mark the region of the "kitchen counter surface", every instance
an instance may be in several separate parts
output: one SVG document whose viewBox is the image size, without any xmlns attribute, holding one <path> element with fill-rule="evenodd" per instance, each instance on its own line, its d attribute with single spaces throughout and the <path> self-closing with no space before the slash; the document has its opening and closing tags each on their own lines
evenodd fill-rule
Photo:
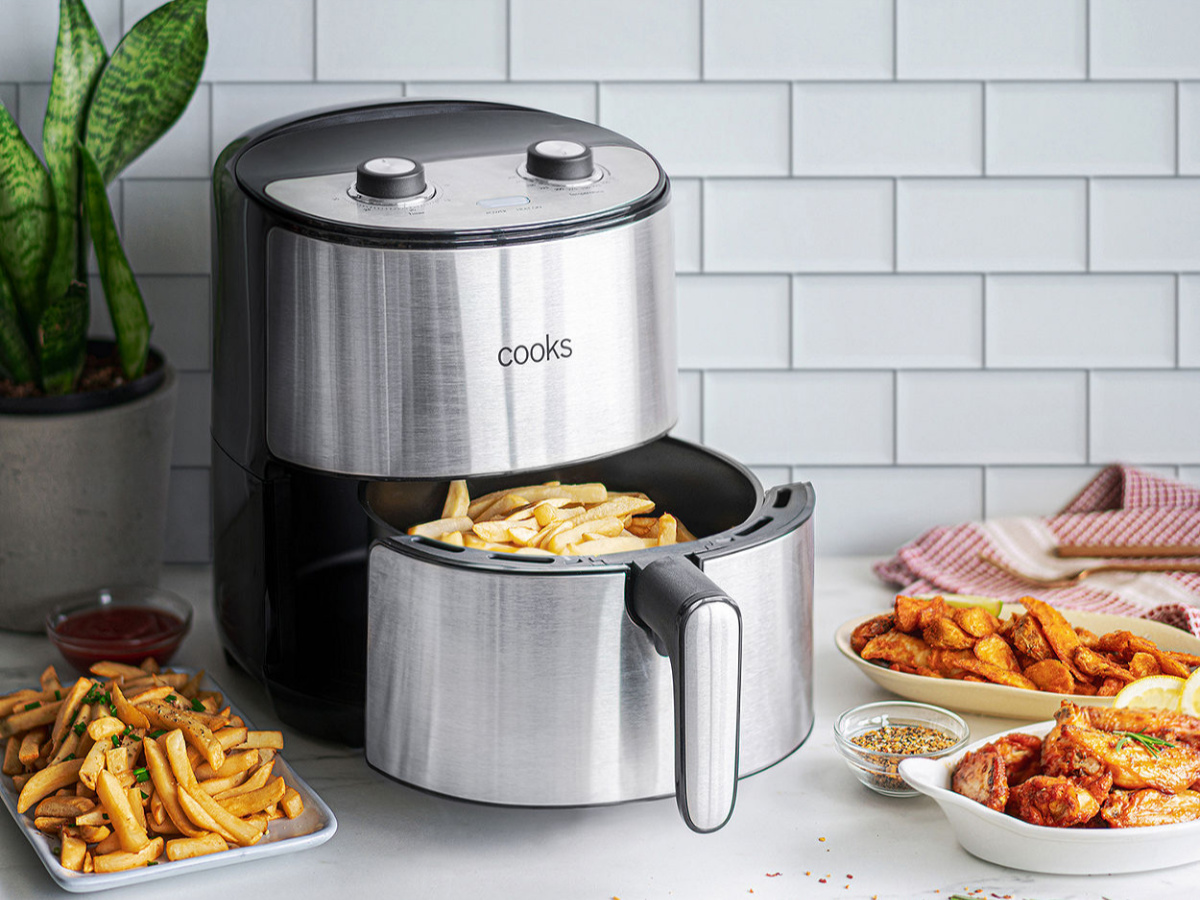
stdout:
<svg viewBox="0 0 1200 900">
<path fill-rule="evenodd" d="M 976 859 L 957 846 L 946 820 L 930 799 L 884 799 L 858 784 L 835 751 L 831 727 L 844 708 L 890 696 L 863 677 L 835 650 L 835 627 L 852 617 L 885 609 L 893 594 L 873 577 L 866 558 L 820 558 L 816 568 L 814 652 L 816 725 L 804 747 L 779 764 L 741 782 L 731 823 L 713 835 L 696 835 L 685 829 L 672 798 L 592 809 L 540 810 L 487 807 L 431 796 L 395 783 L 369 768 L 358 751 L 306 738 L 285 727 L 285 758 L 334 810 L 340 827 L 331 841 L 313 850 L 120 889 L 121 900 L 233 897 L 255 888 L 294 900 L 348 896 L 444 898 L 682 898 L 688 900 L 743 897 L 948 898 L 955 894 L 993 898 L 1148 898 L 1191 893 L 1200 878 L 1200 865 L 1123 876 L 1044 876 L 1006 869 Z M 168 567 L 163 584 L 194 602 L 197 622 L 174 662 L 207 669 L 259 728 L 279 728 L 262 689 L 246 675 L 226 665 L 216 635 L 211 608 L 211 570 L 206 567 Z M 0 822 L 0 899 L 64 896 L 14 825 Z M 48 662 L 67 668 L 45 638 L 0 632 L 0 693 L 31 684 Z M 967 716 L 974 739 L 1012 727 L 1013 721 Z"/>
</svg>

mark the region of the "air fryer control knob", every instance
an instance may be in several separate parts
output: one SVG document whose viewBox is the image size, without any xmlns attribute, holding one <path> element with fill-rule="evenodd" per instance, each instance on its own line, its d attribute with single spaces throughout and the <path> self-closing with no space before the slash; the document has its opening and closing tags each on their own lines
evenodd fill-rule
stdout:
<svg viewBox="0 0 1200 900">
<path fill-rule="evenodd" d="M 368 198 L 386 200 L 397 200 L 415 197 L 423 193 L 426 188 L 424 168 L 420 162 L 400 157 L 383 157 L 366 160 L 357 166 L 357 181 L 355 187 L 358 193 Z"/>
<path fill-rule="evenodd" d="M 530 145 L 527 151 L 526 170 L 529 175 L 549 180 L 562 181 L 571 181 L 589 178 L 594 172 L 592 150 L 584 144 L 568 140 L 542 140 Z"/>
</svg>

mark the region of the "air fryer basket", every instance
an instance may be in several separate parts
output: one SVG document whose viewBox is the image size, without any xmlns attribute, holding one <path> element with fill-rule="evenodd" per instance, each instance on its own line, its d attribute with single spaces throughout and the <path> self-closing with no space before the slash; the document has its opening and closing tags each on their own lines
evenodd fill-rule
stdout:
<svg viewBox="0 0 1200 900">
<path fill-rule="evenodd" d="M 581 463 L 507 475 L 467 479 L 473 497 L 497 490 L 555 480 L 565 483 L 602 482 L 612 491 L 643 491 L 656 503 L 656 513 L 670 512 L 700 539 L 734 528 L 752 516 L 762 501 L 762 489 L 752 473 L 734 460 L 698 446 L 668 437 L 621 453 Z M 363 483 L 363 504 L 382 534 L 403 532 L 414 524 L 439 518 L 449 482 L 407 482 L 383 481 Z"/>
<path fill-rule="evenodd" d="M 804 485 L 779 486 L 765 498 L 755 477 L 738 463 L 702 447 L 669 438 L 591 462 L 468 481 L 472 495 L 549 480 L 567 483 L 601 481 L 614 491 L 643 491 L 698 535 L 695 541 L 602 556 L 531 556 L 463 548 L 402 532 L 415 523 L 440 517 L 447 483 L 364 482 L 359 497 L 380 531 L 370 562 L 366 751 L 369 764 L 401 781 L 455 797 L 519 805 L 580 805 L 664 794 L 663 765 L 674 759 L 674 791 L 682 817 L 697 832 L 722 828 L 734 808 L 737 777 L 776 761 L 796 747 L 810 727 L 811 487 Z M 620 748 L 600 749 L 600 734 L 619 735 Z M 594 735 L 588 751 L 579 746 L 582 734 Z"/>
</svg>

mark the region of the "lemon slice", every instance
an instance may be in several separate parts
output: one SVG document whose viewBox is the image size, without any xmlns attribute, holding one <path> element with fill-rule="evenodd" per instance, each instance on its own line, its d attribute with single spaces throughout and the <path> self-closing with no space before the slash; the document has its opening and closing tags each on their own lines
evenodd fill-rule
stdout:
<svg viewBox="0 0 1200 900">
<path fill-rule="evenodd" d="M 1181 708 L 1181 698 L 1187 682 L 1182 678 L 1165 675 L 1156 675 L 1142 678 L 1129 683 L 1114 697 L 1113 708 L 1131 708 L 1156 709 L 1173 712 L 1179 712 Z"/>
<path fill-rule="evenodd" d="M 1187 678 L 1181 694 L 1180 703 L 1180 711 L 1188 715 L 1200 717 L 1200 667 Z"/>
<path fill-rule="evenodd" d="M 981 607 L 996 617 L 1000 617 L 1003 605 L 1003 601 L 994 598 L 972 595 L 950 594 L 929 594 L 914 595 L 916 599 L 932 599 L 937 596 L 942 596 L 948 606 L 960 608 Z"/>
</svg>

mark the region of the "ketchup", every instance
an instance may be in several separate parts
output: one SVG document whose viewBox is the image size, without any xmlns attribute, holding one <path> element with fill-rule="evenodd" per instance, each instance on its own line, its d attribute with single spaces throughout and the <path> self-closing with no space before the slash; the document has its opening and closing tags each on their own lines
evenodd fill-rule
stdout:
<svg viewBox="0 0 1200 900">
<path fill-rule="evenodd" d="M 60 651 L 69 662 L 84 672 L 93 663 L 102 659 L 136 665 L 152 655 L 160 664 L 166 662 L 176 649 L 183 636 L 185 623 L 178 616 L 163 610 L 145 607 L 111 606 L 86 610 L 69 616 L 57 624 L 56 629 Z"/>
</svg>

